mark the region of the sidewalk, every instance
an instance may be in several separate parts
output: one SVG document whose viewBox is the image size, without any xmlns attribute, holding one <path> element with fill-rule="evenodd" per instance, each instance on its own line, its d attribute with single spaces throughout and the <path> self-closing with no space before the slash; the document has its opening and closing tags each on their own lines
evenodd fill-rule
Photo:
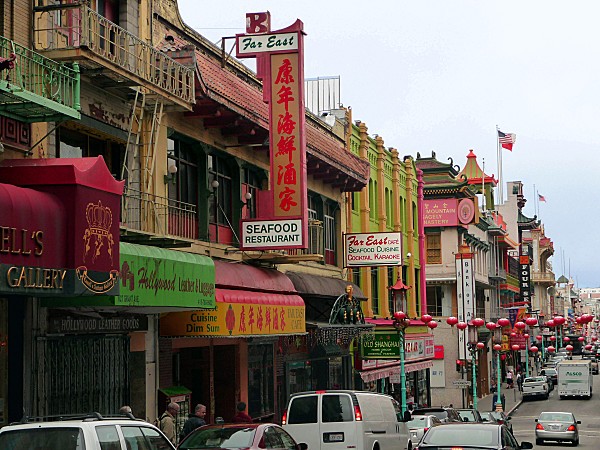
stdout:
<svg viewBox="0 0 600 450">
<path fill-rule="evenodd" d="M 505 389 L 506 384 L 502 384 L 504 385 L 500 393 L 505 395 L 505 411 L 504 411 L 507 415 L 511 414 L 514 410 L 518 408 L 522 402 L 522 396 L 516 386 L 512 389 Z M 480 412 L 493 410 L 492 405 L 493 398 L 493 394 L 477 399 L 477 408 Z"/>
</svg>

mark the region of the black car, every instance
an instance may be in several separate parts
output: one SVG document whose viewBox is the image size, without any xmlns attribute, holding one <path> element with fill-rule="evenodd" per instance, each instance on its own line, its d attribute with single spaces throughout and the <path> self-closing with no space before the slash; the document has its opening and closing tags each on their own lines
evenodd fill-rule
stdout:
<svg viewBox="0 0 600 450">
<path fill-rule="evenodd" d="M 455 448 L 486 450 L 521 449 L 532 449 L 533 445 L 531 442 L 523 441 L 519 444 L 513 434 L 504 425 L 489 423 L 450 423 L 440 426 L 430 428 L 425 434 L 419 443 L 415 450 L 437 450 Z"/>
<path fill-rule="evenodd" d="M 471 408 L 467 408 L 469 409 L 456 409 L 459 414 L 463 422 L 476 422 L 480 423 L 484 421 L 483 420 L 482 416 L 478 410 Z"/>
<path fill-rule="evenodd" d="M 412 415 L 434 415 L 443 423 L 458 422 L 462 422 L 462 419 L 457 410 L 452 407 L 429 407 L 427 408 L 419 408 L 412 411 Z"/>
</svg>

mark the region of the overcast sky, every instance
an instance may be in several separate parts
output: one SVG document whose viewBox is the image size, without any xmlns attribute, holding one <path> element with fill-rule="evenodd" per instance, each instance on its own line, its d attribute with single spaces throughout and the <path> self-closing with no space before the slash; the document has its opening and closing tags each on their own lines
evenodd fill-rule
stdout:
<svg viewBox="0 0 600 450">
<path fill-rule="evenodd" d="M 600 179 L 600 1 L 528 1 L 398 0 L 394 1 L 224 0 L 217 2 L 178 0 L 184 22 L 215 43 L 222 37 L 244 32 L 246 12 L 271 11 L 273 31 L 288 26 L 298 18 L 305 23 L 305 77 L 341 76 L 341 103 L 353 109 L 353 118 L 367 123 L 369 133 L 382 135 L 387 147 L 397 148 L 401 155 L 430 155 L 433 149 L 441 162 L 450 157 L 463 168 L 470 148 L 474 150 L 480 164 L 485 158 L 485 171 L 498 177 L 496 129 L 517 134 L 514 149 L 503 153 L 503 182 L 518 180 L 524 182 L 527 205 L 523 212 L 530 217 L 537 213 L 544 223 L 546 234 L 554 243 L 553 270 L 557 277 L 570 274 L 578 287 L 600 287 L 598 271 L 599 245 L 594 230 L 600 226 L 598 198 Z M 536 191 L 547 200 L 534 207 Z"/>
</svg>

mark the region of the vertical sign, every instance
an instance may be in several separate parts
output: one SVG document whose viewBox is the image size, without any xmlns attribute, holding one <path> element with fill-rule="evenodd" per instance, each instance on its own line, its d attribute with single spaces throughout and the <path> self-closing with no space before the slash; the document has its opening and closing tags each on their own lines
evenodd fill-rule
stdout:
<svg viewBox="0 0 600 450">
<path fill-rule="evenodd" d="M 237 58 L 257 57 L 257 76 L 263 80 L 263 99 L 269 106 L 270 186 L 268 201 L 270 205 L 261 209 L 270 212 L 268 217 L 258 217 L 253 221 L 260 221 L 260 229 L 248 224 L 254 220 L 242 220 L 241 248 L 266 249 L 307 248 L 308 227 L 305 119 L 303 57 L 303 23 L 298 20 L 291 27 L 273 32 L 268 32 L 270 25 L 270 16 L 266 13 L 247 14 L 247 34 L 236 35 Z M 275 229 L 283 230 L 280 232 L 269 232 Z M 255 30 L 261 31 L 254 35 Z"/>
<path fill-rule="evenodd" d="M 458 253 L 456 256 L 456 276 L 458 316 L 459 321 L 469 323 L 475 316 L 475 306 L 474 283 L 472 261 L 472 253 Z M 459 339 L 459 359 L 466 359 L 466 332 L 459 331 L 458 335 Z"/>
<path fill-rule="evenodd" d="M 520 287 L 520 297 L 522 302 L 524 302 L 529 308 L 531 305 L 531 292 L 530 273 L 531 251 L 531 247 L 526 244 L 521 244 L 521 253 L 519 259 L 519 263 L 520 271 L 519 269 Z"/>
</svg>

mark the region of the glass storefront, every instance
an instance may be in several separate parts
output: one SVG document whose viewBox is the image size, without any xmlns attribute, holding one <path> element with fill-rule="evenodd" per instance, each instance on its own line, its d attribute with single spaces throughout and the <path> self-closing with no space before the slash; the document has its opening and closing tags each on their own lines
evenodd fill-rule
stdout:
<svg viewBox="0 0 600 450">
<path fill-rule="evenodd" d="M 274 403 L 274 374 L 273 367 L 274 355 L 273 344 L 270 343 L 266 344 L 257 344 L 248 346 L 248 413 L 254 418 L 258 418 L 268 416 L 273 416 L 275 412 Z"/>
</svg>

